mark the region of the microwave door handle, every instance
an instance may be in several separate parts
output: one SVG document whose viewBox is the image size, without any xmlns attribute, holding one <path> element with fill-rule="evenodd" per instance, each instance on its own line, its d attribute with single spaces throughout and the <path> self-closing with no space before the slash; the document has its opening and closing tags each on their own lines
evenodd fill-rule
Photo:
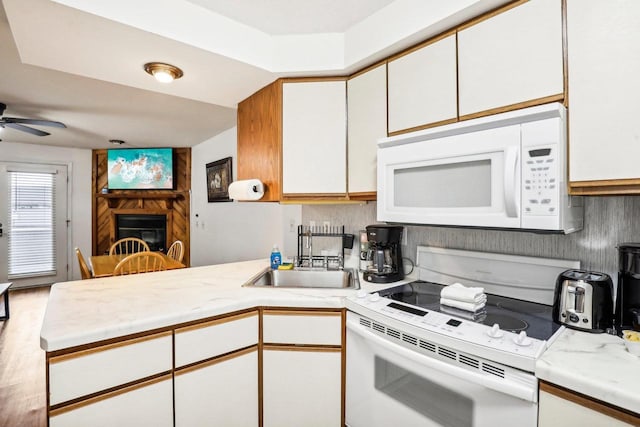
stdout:
<svg viewBox="0 0 640 427">
<path fill-rule="evenodd" d="M 505 210 L 507 217 L 512 217 L 517 218 L 519 214 L 518 202 L 516 198 L 517 194 L 516 188 L 516 184 L 518 160 L 518 147 L 509 147 L 506 149 L 504 169 L 504 194 Z"/>
</svg>

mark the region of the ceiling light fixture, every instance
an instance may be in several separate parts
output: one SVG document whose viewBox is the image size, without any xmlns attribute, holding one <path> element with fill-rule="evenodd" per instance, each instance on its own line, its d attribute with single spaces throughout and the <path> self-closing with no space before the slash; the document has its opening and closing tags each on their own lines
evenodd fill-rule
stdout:
<svg viewBox="0 0 640 427">
<path fill-rule="evenodd" d="M 155 77 L 158 82 L 165 83 L 169 83 L 176 79 L 180 79 L 183 75 L 183 71 L 179 68 L 169 64 L 157 62 L 152 62 L 144 64 L 144 70 L 149 74 Z"/>
<path fill-rule="evenodd" d="M 108 141 L 112 144 L 117 145 L 121 145 L 125 143 L 125 141 L 116 139 L 111 139 Z"/>
</svg>

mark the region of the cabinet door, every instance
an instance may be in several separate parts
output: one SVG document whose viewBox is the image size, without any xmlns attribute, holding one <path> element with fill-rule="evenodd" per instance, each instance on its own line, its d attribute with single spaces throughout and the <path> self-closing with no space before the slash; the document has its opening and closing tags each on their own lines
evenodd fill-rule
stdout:
<svg viewBox="0 0 640 427">
<path fill-rule="evenodd" d="M 458 34 L 459 100 L 459 113 L 461 117 L 471 114 L 531 101 L 535 103 L 549 102 L 563 98 L 564 86 L 563 68 L 561 0 L 532 0 L 462 30 Z"/>
<path fill-rule="evenodd" d="M 171 374 L 163 377 L 100 396 L 66 407 L 51 411 L 49 423 L 50 427 L 72 427 L 81 426 L 104 427 L 137 427 L 142 426 L 173 427 L 173 391 Z"/>
<path fill-rule="evenodd" d="M 348 117 L 348 189 L 350 196 L 360 193 L 376 193 L 377 140 L 387 136 L 387 123 L 386 66 L 381 65 L 347 81 Z M 375 200 L 375 195 L 371 194 L 366 200 Z"/>
<path fill-rule="evenodd" d="M 564 425 L 574 425 L 584 427 L 621 427 L 633 425 L 608 416 L 603 413 L 592 410 L 586 407 L 546 392 L 541 390 L 539 396 L 539 414 L 538 427 L 554 427 Z"/>
<path fill-rule="evenodd" d="M 258 363 L 257 348 L 253 348 L 216 360 L 179 371 L 175 375 L 175 427 L 215 426 L 236 427 L 258 427 Z"/>
<path fill-rule="evenodd" d="M 567 34 L 569 69 L 570 181 L 634 179 L 640 178 L 638 163 L 640 156 L 640 145 L 638 138 L 640 131 L 637 110 L 637 102 L 640 97 L 640 57 L 637 52 L 640 41 L 640 2 L 629 0 L 568 0 L 567 5 Z"/>
<path fill-rule="evenodd" d="M 341 425 L 342 403 L 341 371 L 342 361 L 340 349 L 330 350 L 324 349 L 317 351 L 294 348 L 279 348 L 265 347 L 263 355 L 263 411 L 264 427 L 337 427 Z"/>
<path fill-rule="evenodd" d="M 288 194 L 331 195 L 346 195 L 346 81 L 297 82 L 283 83 L 283 115 L 282 122 L 283 128 L 282 143 L 283 165 L 283 193 Z"/>
<path fill-rule="evenodd" d="M 456 38 L 453 34 L 425 46 L 388 63 L 389 134 L 394 134 L 400 131 L 419 128 L 432 124 L 453 121 L 457 118 L 456 50 Z"/>
</svg>

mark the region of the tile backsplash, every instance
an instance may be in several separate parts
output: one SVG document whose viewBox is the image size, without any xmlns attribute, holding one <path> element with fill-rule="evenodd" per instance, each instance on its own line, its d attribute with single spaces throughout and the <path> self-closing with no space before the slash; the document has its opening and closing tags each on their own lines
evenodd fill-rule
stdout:
<svg viewBox="0 0 640 427">
<path fill-rule="evenodd" d="M 616 283 L 618 264 L 616 245 L 623 242 L 640 242 L 640 197 L 628 196 L 620 197 L 585 197 L 585 217 L 583 230 L 568 235 L 542 234 L 514 231 L 487 230 L 407 225 L 407 245 L 403 247 L 403 255 L 415 260 L 417 246 L 422 245 L 553 258 L 581 260 L 582 268 L 610 274 Z M 303 205 L 302 210 L 302 223 L 308 225 L 310 220 L 320 224 L 326 220 L 336 225 L 345 225 L 346 232 L 356 234 L 367 225 L 376 223 L 376 202 L 364 204 L 352 205 Z M 357 242 L 352 252 L 357 257 Z"/>
</svg>

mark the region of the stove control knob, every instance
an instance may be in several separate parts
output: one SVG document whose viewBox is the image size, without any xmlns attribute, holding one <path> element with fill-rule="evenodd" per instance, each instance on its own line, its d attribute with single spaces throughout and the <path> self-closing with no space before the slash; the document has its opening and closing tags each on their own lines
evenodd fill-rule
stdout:
<svg viewBox="0 0 640 427">
<path fill-rule="evenodd" d="M 369 297 L 369 301 L 374 302 L 378 301 L 380 298 L 379 294 L 377 292 L 372 294 Z"/>
<path fill-rule="evenodd" d="M 503 336 L 504 332 L 500 329 L 499 324 L 495 323 L 487 333 L 487 335 L 493 338 L 499 338 Z"/>
<path fill-rule="evenodd" d="M 359 290 L 356 295 L 358 299 L 360 299 L 364 298 L 369 294 L 364 290 Z"/>
<path fill-rule="evenodd" d="M 518 346 L 527 346 L 531 345 L 532 341 L 531 339 L 527 337 L 527 335 L 525 331 L 521 331 L 513 340 Z"/>
</svg>

